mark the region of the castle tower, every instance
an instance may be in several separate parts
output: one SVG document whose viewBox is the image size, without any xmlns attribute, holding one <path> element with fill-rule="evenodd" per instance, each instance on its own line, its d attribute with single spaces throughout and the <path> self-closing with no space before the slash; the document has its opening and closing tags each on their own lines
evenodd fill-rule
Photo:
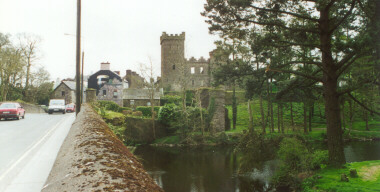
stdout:
<svg viewBox="0 0 380 192">
<path fill-rule="evenodd" d="M 168 35 L 165 31 L 160 38 L 161 50 L 161 86 L 165 89 L 169 88 L 172 90 L 177 90 L 180 88 L 181 74 L 181 69 L 183 68 L 186 61 L 184 55 L 184 50 L 185 32 L 178 34 L 173 35 L 173 34 Z"/>
</svg>

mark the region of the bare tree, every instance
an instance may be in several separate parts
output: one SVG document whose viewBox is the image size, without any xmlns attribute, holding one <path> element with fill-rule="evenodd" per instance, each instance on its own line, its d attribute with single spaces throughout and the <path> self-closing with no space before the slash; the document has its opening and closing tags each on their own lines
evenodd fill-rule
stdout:
<svg viewBox="0 0 380 192">
<path fill-rule="evenodd" d="M 24 93 L 25 95 L 25 90 L 28 89 L 30 83 L 31 73 L 31 68 L 39 58 L 38 51 L 38 47 L 42 40 L 39 36 L 32 35 L 23 33 L 24 34 L 19 35 L 19 39 L 22 56 L 24 57 L 26 65 L 26 73 L 25 82 Z"/>
<path fill-rule="evenodd" d="M 152 126 L 153 138 L 156 139 L 156 134 L 155 117 L 155 113 L 154 109 L 155 105 L 155 101 L 156 93 L 159 87 L 158 83 L 154 79 L 154 72 L 153 63 L 151 57 L 147 57 L 149 58 L 149 65 L 143 64 L 145 63 L 140 63 L 140 65 L 141 75 L 147 79 L 148 81 L 145 82 L 145 86 L 148 90 L 148 95 L 150 100 L 151 108 L 151 116 Z"/>
</svg>

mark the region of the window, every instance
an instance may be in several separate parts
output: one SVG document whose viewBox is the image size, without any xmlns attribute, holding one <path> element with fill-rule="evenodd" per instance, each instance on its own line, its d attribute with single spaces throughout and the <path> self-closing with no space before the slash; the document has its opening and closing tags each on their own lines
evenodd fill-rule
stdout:
<svg viewBox="0 0 380 192">
<path fill-rule="evenodd" d="M 200 67 L 200 74 L 203 74 L 204 72 L 204 68 L 202 67 Z"/>
<path fill-rule="evenodd" d="M 130 105 L 134 105 L 135 103 L 135 101 L 134 100 L 130 100 Z"/>
<path fill-rule="evenodd" d="M 117 98 L 118 97 L 118 93 L 116 89 L 113 93 L 113 98 Z"/>
<path fill-rule="evenodd" d="M 191 67 L 191 74 L 194 74 L 195 72 L 195 67 Z"/>
<path fill-rule="evenodd" d="M 105 90 L 103 90 L 103 96 L 105 96 L 107 91 Z"/>
<path fill-rule="evenodd" d="M 147 102 L 147 106 L 151 106 L 151 102 Z"/>
<path fill-rule="evenodd" d="M 192 86 L 194 86 L 194 80 L 192 80 Z"/>
<path fill-rule="evenodd" d="M 174 66 L 173 64 L 172 69 L 175 70 L 175 65 Z"/>
<path fill-rule="evenodd" d="M 61 95 L 64 96 L 65 96 L 65 91 L 62 91 Z"/>
</svg>

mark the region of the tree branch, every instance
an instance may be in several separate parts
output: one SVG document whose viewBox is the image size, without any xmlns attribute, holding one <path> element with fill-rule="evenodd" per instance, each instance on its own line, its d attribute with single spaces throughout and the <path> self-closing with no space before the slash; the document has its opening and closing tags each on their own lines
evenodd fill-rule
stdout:
<svg viewBox="0 0 380 192">
<path fill-rule="evenodd" d="M 314 18 L 305 16 L 298 14 L 290 12 L 284 11 L 279 10 L 271 9 L 262 8 L 251 5 L 248 6 L 254 9 L 265 11 L 279 13 L 288 14 L 286 15 L 296 16 L 294 17 L 310 20 L 316 22 L 320 20 Z"/>
<path fill-rule="evenodd" d="M 350 93 L 348 93 L 348 94 L 352 100 L 353 100 L 357 103 L 362 107 L 368 111 L 375 114 L 380 115 L 380 113 L 370 109 L 358 100 Z"/>
<path fill-rule="evenodd" d="M 324 79 L 320 78 L 307 74 L 296 71 L 291 70 L 287 70 L 272 68 L 268 68 L 270 67 L 269 65 L 265 71 L 267 71 L 265 72 L 270 71 L 284 73 L 288 73 L 297 75 L 310 79 L 315 80 L 319 82 L 323 82 L 323 80 Z"/>
<path fill-rule="evenodd" d="M 238 22 L 246 22 L 255 24 L 260 25 L 277 26 L 283 28 L 283 29 L 292 30 L 307 32 L 313 33 L 315 34 L 319 34 L 319 31 L 315 29 L 313 30 L 314 29 L 297 28 L 290 28 L 286 26 L 283 24 L 281 24 L 273 22 L 261 22 L 244 18 L 242 18 L 238 15 L 236 13 L 232 13 L 234 17 L 235 17 Z"/>
<path fill-rule="evenodd" d="M 333 31 L 334 31 L 347 19 L 349 15 L 351 15 L 352 12 L 354 7 L 355 7 L 355 4 L 356 0 L 353 0 L 351 6 L 350 10 L 348 11 L 340 21 L 338 21 L 338 23 L 334 26 L 333 27 L 329 32 L 329 33 L 333 33 Z"/>
</svg>

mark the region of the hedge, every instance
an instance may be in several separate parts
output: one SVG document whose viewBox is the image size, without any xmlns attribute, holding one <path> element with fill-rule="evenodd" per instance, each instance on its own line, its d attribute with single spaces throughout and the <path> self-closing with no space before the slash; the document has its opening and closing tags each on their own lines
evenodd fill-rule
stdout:
<svg viewBox="0 0 380 192">
<path fill-rule="evenodd" d="M 151 117 L 152 115 L 151 110 L 151 106 L 138 106 L 137 108 L 136 106 L 136 111 L 141 111 L 143 115 L 143 116 L 147 117 Z M 160 106 L 156 106 L 155 105 L 154 110 L 156 113 L 157 114 L 161 107 Z"/>
</svg>

